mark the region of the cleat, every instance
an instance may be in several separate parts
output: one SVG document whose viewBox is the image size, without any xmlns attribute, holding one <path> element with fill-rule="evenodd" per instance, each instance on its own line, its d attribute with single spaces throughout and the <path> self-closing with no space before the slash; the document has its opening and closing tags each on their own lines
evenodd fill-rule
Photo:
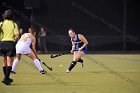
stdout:
<svg viewBox="0 0 140 93">
<path fill-rule="evenodd" d="M 66 73 L 70 73 L 70 70 L 68 69 L 67 68 Z"/>
<path fill-rule="evenodd" d="M 41 70 L 40 73 L 43 74 L 48 73 L 44 70 Z"/>
<path fill-rule="evenodd" d="M 16 74 L 17 73 L 13 71 L 9 72 L 12 74 Z"/>
<path fill-rule="evenodd" d="M 79 63 L 81 63 L 81 68 L 85 67 L 84 66 L 83 61 Z"/>
<path fill-rule="evenodd" d="M 11 85 L 11 83 L 9 79 L 5 79 L 1 82 L 4 83 L 6 85 Z"/>
<path fill-rule="evenodd" d="M 81 64 L 81 68 L 85 67 L 84 66 L 83 61 Z"/>
<path fill-rule="evenodd" d="M 13 79 L 9 78 L 9 82 L 13 82 Z"/>
<path fill-rule="evenodd" d="M 13 81 L 13 79 L 9 78 L 6 80 L 7 81 L 12 83 Z M 2 82 L 5 82 L 5 79 L 4 78 Z"/>
</svg>

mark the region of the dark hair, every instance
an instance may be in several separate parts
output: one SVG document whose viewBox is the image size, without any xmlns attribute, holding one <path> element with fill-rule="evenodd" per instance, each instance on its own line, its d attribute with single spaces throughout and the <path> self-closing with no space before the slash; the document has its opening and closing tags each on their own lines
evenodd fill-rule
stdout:
<svg viewBox="0 0 140 93">
<path fill-rule="evenodd" d="M 7 11 L 6 9 L 3 15 L 4 20 L 5 19 L 12 20 L 13 18 L 13 11 L 9 9 Z"/>
<path fill-rule="evenodd" d="M 4 12 L 2 15 L 2 19 L 4 19 Z"/>
<path fill-rule="evenodd" d="M 71 30 L 73 32 L 74 32 L 76 31 L 72 28 L 68 29 Z"/>
</svg>

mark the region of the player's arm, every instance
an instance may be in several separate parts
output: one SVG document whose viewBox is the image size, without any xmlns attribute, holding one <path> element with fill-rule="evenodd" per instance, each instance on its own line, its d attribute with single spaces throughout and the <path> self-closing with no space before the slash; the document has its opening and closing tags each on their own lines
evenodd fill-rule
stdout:
<svg viewBox="0 0 140 93">
<path fill-rule="evenodd" d="M 75 49 L 75 45 L 73 41 L 71 39 L 72 46 L 71 53 L 73 53 Z"/>
<path fill-rule="evenodd" d="M 83 46 L 82 45 L 80 49 L 79 47 L 80 52 L 86 45 L 87 47 L 88 42 L 84 36 L 80 34 L 78 34 L 79 39 L 84 43 Z"/>
<path fill-rule="evenodd" d="M 38 59 L 37 53 L 36 50 L 36 38 L 32 35 L 31 34 L 32 42 L 32 50 L 37 58 Z"/>
<path fill-rule="evenodd" d="M 2 23 L 1 21 L 0 23 L 0 39 L 2 39 L 2 34 L 3 32 L 1 27 Z"/>
<path fill-rule="evenodd" d="M 15 40 L 18 40 L 19 38 L 19 32 L 17 24 L 13 23 L 15 24 L 14 32 L 15 36 Z"/>
</svg>

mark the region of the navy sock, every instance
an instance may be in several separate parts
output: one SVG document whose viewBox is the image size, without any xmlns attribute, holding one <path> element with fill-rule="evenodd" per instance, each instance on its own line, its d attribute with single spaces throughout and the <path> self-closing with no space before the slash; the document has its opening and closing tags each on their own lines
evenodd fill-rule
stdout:
<svg viewBox="0 0 140 93">
<path fill-rule="evenodd" d="M 80 58 L 77 62 L 83 63 L 83 60 Z"/>
<path fill-rule="evenodd" d="M 12 68 L 12 66 L 7 66 L 6 69 L 5 79 L 9 79 L 11 70 Z"/>
<path fill-rule="evenodd" d="M 6 66 L 3 66 L 3 71 L 5 77 L 6 75 Z"/>
<path fill-rule="evenodd" d="M 77 63 L 78 62 L 73 61 L 72 62 L 69 67 L 68 69 L 71 71 L 75 66 Z"/>
</svg>

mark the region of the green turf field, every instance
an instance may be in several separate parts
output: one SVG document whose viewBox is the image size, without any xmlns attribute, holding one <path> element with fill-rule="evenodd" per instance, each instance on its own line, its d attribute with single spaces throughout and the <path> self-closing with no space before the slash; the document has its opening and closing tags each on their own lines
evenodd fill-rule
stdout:
<svg viewBox="0 0 140 93">
<path fill-rule="evenodd" d="M 0 93 L 140 93 L 140 55 L 138 54 L 126 54 L 128 55 L 120 54 L 96 54 L 92 55 L 86 55 L 83 57 L 84 61 L 84 68 L 81 68 L 81 66 L 79 62 L 70 74 L 69 72 L 69 74 L 65 72 L 71 61 L 72 57 L 72 55 L 66 55 L 56 58 L 52 59 L 48 57 L 51 55 L 39 55 L 39 57 L 49 65 L 53 67 L 53 72 L 49 71 L 46 67 L 42 65 L 45 70 L 47 70 L 48 74 L 47 75 L 43 75 L 39 73 L 39 72 L 34 66 L 33 62 L 28 57 L 24 56 L 23 57 L 16 70 L 17 74 L 12 74 L 11 76 L 14 80 L 14 81 L 11 86 L 7 86 L 2 83 L 0 83 Z M 2 67 L 2 62 L 0 62 L 0 80 L 4 79 L 3 78 Z M 62 69 L 58 66 L 63 65 Z"/>
</svg>

